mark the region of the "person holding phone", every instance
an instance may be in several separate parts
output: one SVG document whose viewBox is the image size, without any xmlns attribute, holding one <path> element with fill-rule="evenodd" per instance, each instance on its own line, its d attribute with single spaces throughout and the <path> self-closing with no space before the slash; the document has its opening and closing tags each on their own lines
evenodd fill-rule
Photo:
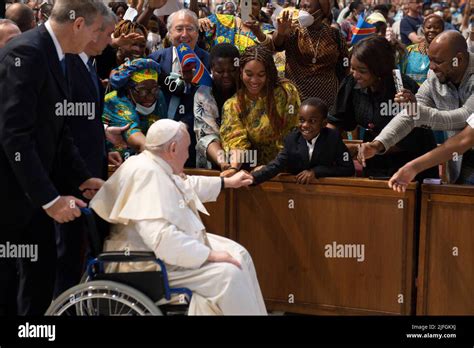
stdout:
<svg viewBox="0 0 474 348">
<path fill-rule="evenodd" d="M 399 104 L 395 102 L 396 88 L 392 72 L 395 67 L 395 57 L 393 47 L 385 38 L 378 36 L 371 36 L 355 45 L 352 52 L 351 63 L 351 70 L 352 74 L 344 79 L 338 92 L 335 104 L 328 117 L 328 127 L 351 131 L 358 126 L 365 130 L 363 138 L 364 142 L 373 140 L 398 112 Z M 364 168 L 364 176 L 383 177 L 390 176 L 406 163 L 419 156 L 433 149 L 436 145 L 432 131 L 426 129 L 418 128 L 412 132 L 398 143 L 391 151 L 368 160 Z M 403 87 L 416 93 L 418 86 L 416 82 L 407 76 L 402 74 Z M 420 178 L 428 177 L 433 178 L 438 177 L 437 168 L 432 168 L 420 174 Z M 358 151 L 358 144 L 348 144 L 348 148 L 354 158 Z M 386 62 L 380 65 L 379 62 Z"/>
<path fill-rule="evenodd" d="M 226 42 L 235 45 L 241 54 L 248 47 L 261 44 L 272 50 L 273 50 L 273 44 L 270 35 L 274 30 L 273 26 L 267 23 L 262 23 L 260 16 L 262 6 L 260 0 L 241 0 L 238 13 L 240 13 L 241 17 L 228 14 L 213 14 L 205 18 L 199 18 L 200 30 L 205 33 L 207 43 L 210 50 L 215 44 Z"/>
</svg>

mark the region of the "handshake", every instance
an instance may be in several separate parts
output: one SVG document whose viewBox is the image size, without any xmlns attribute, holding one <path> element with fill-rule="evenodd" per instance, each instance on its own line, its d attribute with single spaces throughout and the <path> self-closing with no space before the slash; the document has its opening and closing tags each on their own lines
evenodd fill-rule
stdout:
<svg viewBox="0 0 474 348">
<path fill-rule="evenodd" d="M 246 187 L 250 185 L 254 182 L 254 179 L 252 175 L 246 171 L 242 170 L 229 177 L 224 177 L 221 175 L 224 181 L 224 187 L 227 188 L 235 188 Z"/>
</svg>

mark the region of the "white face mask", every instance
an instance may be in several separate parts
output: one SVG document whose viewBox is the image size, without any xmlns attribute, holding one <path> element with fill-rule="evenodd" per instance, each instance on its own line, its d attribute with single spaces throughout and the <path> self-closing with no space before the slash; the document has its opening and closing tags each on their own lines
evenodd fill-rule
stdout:
<svg viewBox="0 0 474 348">
<path fill-rule="evenodd" d="M 299 24 L 303 27 L 307 27 L 311 26 L 314 22 L 314 18 L 313 15 L 303 10 L 299 10 L 298 20 Z M 276 4 L 274 4 L 275 8 L 275 10 L 271 18 L 272 18 L 273 24 L 275 28 L 278 28 L 278 24 L 277 19 L 280 14 L 283 10 L 283 7 L 280 6 Z"/>
<path fill-rule="evenodd" d="M 138 103 L 136 103 L 136 111 L 141 114 L 145 116 L 150 115 L 155 109 L 157 102 L 155 101 L 150 107 L 146 107 Z"/>
<path fill-rule="evenodd" d="M 299 13 L 298 20 L 301 26 L 303 27 L 307 27 L 311 26 L 314 22 L 314 16 L 306 11 L 302 10 L 300 10 Z"/>
</svg>

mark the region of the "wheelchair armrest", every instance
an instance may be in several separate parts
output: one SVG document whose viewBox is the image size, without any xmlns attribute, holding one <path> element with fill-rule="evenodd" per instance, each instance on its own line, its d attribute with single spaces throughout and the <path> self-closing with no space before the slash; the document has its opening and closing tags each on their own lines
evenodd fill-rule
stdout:
<svg viewBox="0 0 474 348">
<path fill-rule="evenodd" d="M 142 251 L 112 251 L 110 252 L 104 252 L 97 256 L 97 260 L 103 262 L 135 262 L 152 261 L 156 261 L 157 258 L 154 252 Z"/>
</svg>

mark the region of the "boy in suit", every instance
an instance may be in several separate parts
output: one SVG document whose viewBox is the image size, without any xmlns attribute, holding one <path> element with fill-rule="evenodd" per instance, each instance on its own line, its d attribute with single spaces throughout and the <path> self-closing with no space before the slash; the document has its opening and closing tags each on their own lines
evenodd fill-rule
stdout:
<svg viewBox="0 0 474 348">
<path fill-rule="evenodd" d="M 309 98 L 302 102 L 299 112 L 299 127 L 286 136 L 284 148 L 275 159 L 265 166 L 255 169 L 252 173 L 254 184 L 259 184 L 272 178 L 282 172 L 288 172 L 296 176 L 296 182 L 300 184 L 307 184 L 313 179 L 322 177 L 347 176 L 353 176 L 355 171 L 352 159 L 337 130 L 322 127 L 328 111 L 327 105 L 320 98 Z"/>
</svg>

